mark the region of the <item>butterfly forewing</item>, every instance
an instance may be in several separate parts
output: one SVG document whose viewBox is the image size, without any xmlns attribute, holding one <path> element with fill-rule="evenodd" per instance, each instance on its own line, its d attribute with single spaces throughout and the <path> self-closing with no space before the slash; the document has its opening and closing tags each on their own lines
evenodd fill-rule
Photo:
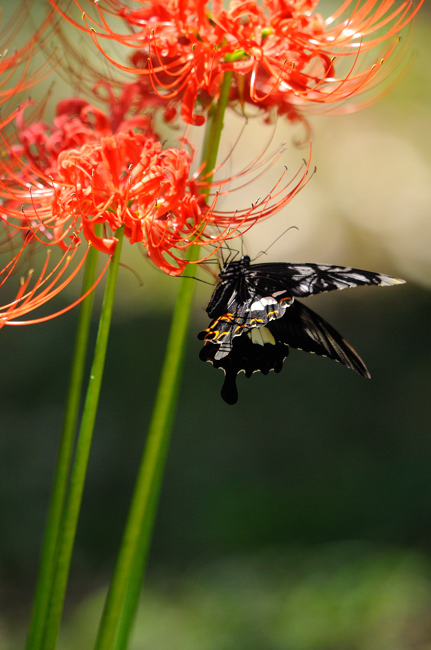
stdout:
<svg viewBox="0 0 431 650">
<path fill-rule="evenodd" d="M 291 347 L 322 356 L 338 361 L 366 378 L 371 377 L 363 361 L 350 345 L 333 327 L 317 314 L 296 300 L 290 308 L 288 316 L 267 326 L 277 341 L 285 343 Z"/>
<path fill-rule="evenodd" d="M 294 297 L 305 297 L 335 290 L 339 290 L 361 286 L 390 286 L 404 283 L 404 281 L 390 276 L 349 267 L 307 263 L 303 264 L 283 263 L 276 263 L 272 264 L 259 264 L 250 266 L 249 273 L 253 275 L 254 286 L 260 287 L 262 283 L 268 291 L 271 287 L 273 291 L 281 287 L 290 290 Z"/>
</svg>

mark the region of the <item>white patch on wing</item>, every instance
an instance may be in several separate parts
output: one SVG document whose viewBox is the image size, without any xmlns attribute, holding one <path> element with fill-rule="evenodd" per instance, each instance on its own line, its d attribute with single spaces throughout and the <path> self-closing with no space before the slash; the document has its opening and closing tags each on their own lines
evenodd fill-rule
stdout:
<svg viewBox="0 0 431 650">
<path fill-rule="evenodd" d="M 253 344 L 257 344 L 262 346 L 268 344 L 275 345 L 276 343 L 274 337 L 270 331 L 265 326 L 260 328 L 254 328 L 250 330 L 247 334 Z"/>
<path fill-rule="evenodd" d="M 299 286 L 299 289 L 306 292 L 310 290 L 312 285 L 311 284 L 310 282 L 300 282 L 298 286 Z"/>
<path fill-rule="evenodd" d="M 371 280 L 366 276 L 362 274 L 358 273 L 349 273 L 349 274 L 346 279 L 346 283 L 352 280 L 358 280 L 356 281 L 367 283 L 365 284 L 371 283 Z"/>
<path fill-rule="evenodd" d="M 250 307 L 250 311 L 260 311 L 265 307 L 271 305 L 278 304 L 278 301 L 273 298 L 272 296 L 267 296 L 269 297 L 264 297 L 259 299 L 252 303 Z"/>
</svg>

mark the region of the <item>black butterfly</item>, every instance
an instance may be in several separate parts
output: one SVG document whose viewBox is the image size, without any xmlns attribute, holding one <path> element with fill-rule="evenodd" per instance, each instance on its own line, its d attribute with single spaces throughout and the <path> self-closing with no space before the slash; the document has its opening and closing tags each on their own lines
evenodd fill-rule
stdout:
<svg viewBox="0 0 431 650">
<path fill-rule="evenodd" d="M 225 372 L 225 379 L 221 392 L 222 398 L 229 404 L 236 404 L 238 397 L 236 382 L 237 374 L 243 370 L 248 378 L 257 370 L 266 375 L 271 370 L 280 373 L 289 351 L 289 346 L 336 360 L 363 376 L 370 379 L 370 374 L 360 357 L 341 335 L 321 317 L 294 299 L 330 291 L 365 285 L 389 286 L 405 282 L 385 275 L 352 268 L 318 264 L 300 264 L 280 263 L 250 264 L 249 256 L 243 256 L 240 260 L 227 262 L 219 273 L 219 281 L 211 297 L 206 310 L 212 320 L 208 328 L 197 336 L 206 342 L 199 355 L 201 360 L 208 361 Z"/>
</svg>

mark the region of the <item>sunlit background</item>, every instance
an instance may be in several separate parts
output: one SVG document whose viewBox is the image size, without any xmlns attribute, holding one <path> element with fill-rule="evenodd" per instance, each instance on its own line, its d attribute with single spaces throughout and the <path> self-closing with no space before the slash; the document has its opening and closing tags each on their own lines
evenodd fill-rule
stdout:
<svg viewBox="0 0 431 650">
<path fill-rule="evenodd" d="M 264 260 L 315 262 L 356 266 L 405 278 L 407 285 L 390 288 L 364 288 L 310 299 L 309 304 L 338 328 L 364 359 L 372 375 L 371 382 L 328 360 L 292 350 L 281 375 L 238 377 L 239 403 L 228 407 L 219 396 L 223 373 L 199 361 L 197 333 L 208 323 L 205 310 L 212 288 L 202 283 L 197 288 L 186 365 L 143 599 L 132 646 L 133 650 L 420 650 L 431 648 L 431 493 L 430 366 L 431 272 L 431 12 L 424 6 L 410 36 L 403 77 L 388 96 L 362 112 L 333 117 L 322 112 L 312 118 L 314 175 L 306 187 L 282 212 L 231 245 L 253 256 L 270 247 Z M 91 648 L 104 596 L 116 556 L 153 403 L 178 281 L 154 269 L 140 253 L 126 249 L 118 289 L 108 358 L 76 547 L 60 648 L 66 650 Z M 0 598 L 0 648 L 15 650 L 23 646 L 60 431 L 77 314 L 73 312 L 42 325 L 4 328 L 0 334 L 1 373 L 0 378 Z M 285 143 L 285 151 L 269 175 L 262 175 L 253 185 L 222 199 L 226 209 L 234 210 L 266 195 L 287 166 L 292 178 L 309 155 L 309 147 L 294 144 L 305 136 L 302 129 L 280 120 L 274 128 L 252 118 L 235 147 L 244 119 L 233 114 L 226 119 L 220 178 L 242 168 L 271 141 L 268 152 Z M 59 76 L 45 85 L 52 101 L 72 94 Z M 78 294 L 73 285 L 56 305 L 62 307 Z M 322 2 L 322 15 L 329 14 L 334 3 Z M 173 143 L 180 132 L 166 135 Z M 212 281 L 203 270 L 199 277 Z M 45 11 L 42 1 L 34 9 Z"/>
</svg>

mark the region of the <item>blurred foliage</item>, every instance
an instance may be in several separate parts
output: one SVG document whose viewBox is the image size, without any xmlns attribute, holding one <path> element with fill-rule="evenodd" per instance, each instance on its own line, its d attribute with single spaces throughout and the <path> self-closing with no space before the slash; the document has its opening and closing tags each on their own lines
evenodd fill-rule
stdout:
<svg viewBox="0 0 431 650">
<path fill-rule="evenodd" d="M 203 322 L 194 323 L 150 565 L 150 627 L 144 615 L 138 648 L 416 649 L 415 644 L 391 645 L 385 640 L 393 627 L 385 621 L 400 612 L 407 629 L 414 609 L 401 597 L 405 580 L 422 594 L 422 580 L 426 580 L 420 607 L 428 607 L 429 580 L 420 577 L 428 561 L 413 552 L 412 557 L 419 557 L 412 574 L 394 568 L 392 550 L 385 559 L 385 545 L 416 548 L 421 553 L 431 551 L 430 349 L 423 335 L 431 316 L 429 293 L 409 285 L 392 289 L 362 289 L 323 296 L 307 302 L 339 329 L 367 360 L 373 378 L 369 382 L 333 362 L 292 350 L 281 374 L 239 379 L 240 403 L 235 408 L 225 405 L 219 395 L 223 374 L 196 358 L 200 344 L 195 337 Z M 5 329 L 2 333 L 2 362 L 8 370 L 1 378 L 2 424 L 0 475 L 2 534 L 0 538 L 1 586 L 4 613 L 12 628 L 21 627 L 31 596 L 57 446 L 76 316 L 73 313 L 39 326 Z M 168 325 L 164 318 L 116 319 L 111 343 L 75 554 L 68 608 L 72 610 L 84 595 L 107 583 L 119 542 L 156 387 Z M 329 583 L 312 565 L 322 543 L 357 539 L 360 559 L 344 559 Z M 280 587 L 270 581 L 259 587 L 252 563 L 248 569 L 248 555 L 275 549 L 283 556 L 279 571 Z M 243 635 L 249 620 L 260 620 L 265 630 L 265 616 L 281 616 L 283 601 L 287 622 L 269 630 L 266 642 L 253 644 Z M 206 578 L 195 578 L 203 583 L 193 586 L 196 566 L 230 566 L 219 586 Z M 251 571 L 250 602 L 242 602 L 244 586 L 229 578 L 229 571 Z M 217 620 L 220 629 L 232 620 L 226 642 L 210 639 Z M 231 591 L 241 611 L 237 615 L 226 604 L 221 594 Z M 203 612 L 205 599 L 215 600 L 212 624 Z M 292 592 L 292 562 L 303 577 Z M 75 616 L 93 619 L 86 600 Z M 171 629 L 173 642 L 157 637 L 157 629 Z M 380 584 L 378 568 L 387 576 L 381 590 L 375 593 L 371 583 Z M 375 645 L 370 644 L 374 624 L 383 638 Z M 184 619 L 186 629 L 175 632 L 175 620 Z M 177 575 L 178 585 L 172 592 L 168 576 Z M 330 635 L 335 629 L 345 645 L 338 645 Z M 80 641 L 64 648 L 91 648 Z M 327 591 L 333 583 L 333 608 Z M 289 549 L 295 544 L 301 550 L 291 556 Z M 307 624 L 307 610 L 317 634 Z M 279 603 L 278 589 L 287 591 Z M 383 545 L 377 554 L 373 544 Z"/>
<path fill-rule="evenodd" d="M 431 611 L 431 578 L 427 561 L 419 555 L 388 549 L 383 550 L 356 544 L 338 544 L 299 550 L 294 548 L 281 554 L 276 550 L 261 556 L 241 556 L 191 572 L 185 577 L 159 576 L 155 586 L 146 590 L 140 609 L 131 650 L 150 650 L 154 648 L 180 650 L 389 650 L 399 650 L 431 642 L 429 619 Z M 73 617 L 63 637 L 63 649 L 90 647 L 88 634 L 93 630 L 101 608 L 101 593 L 83 604 Z"/>
<path fill-rule="evenodd" d="M 428 648 L 431 641 L 431 578 L 429 562 L 419 553 L 347 542 L 303 548 L 273 549 L 258 555 L 236 555 L 226 560 L 194 568 L 186 574 L 173 571 L 156 573 L 148 582 L 139 610 L 130 650 L 343 650 L 399 650 Z M 104 600 L 104 590 L 99 590 L 83 600 L 69 620 L 61 634 L 59 650 L 89 650 L 93 645 Z M 22 646 L 22 635 L 4 633 L 2 649 L 17 650 Z"/>
</svg>

